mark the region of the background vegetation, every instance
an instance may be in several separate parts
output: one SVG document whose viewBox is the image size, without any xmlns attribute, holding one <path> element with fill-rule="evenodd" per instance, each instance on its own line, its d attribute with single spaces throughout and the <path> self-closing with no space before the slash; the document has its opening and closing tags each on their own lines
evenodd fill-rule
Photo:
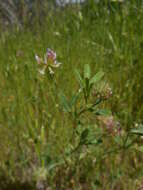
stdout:
<svg viewBox="0 0 143 190">
<path fill-rule="evenodd" d="M 131 1 L 99 1 L 99 3 L 95 3 L 91 0 L 81 5 L 70 5 L 63 7 L 50 8 L 48 5 L 44 5 L 44 11 L 35 4 L 35 12 L 31 15 L 29 11 L 25 12 L 20 11 L 15 15 L 16 21 L 13 25 L 8 25 L 4 28 L 5 19 L 9 21 L 5 16 L 1 16 L 0 51 L 0 160 L 0 181 L 1 189 L 55 189 L 71 189 L 75 190 L 82 189 L 90 190 L 103 189 L 124 190 L 128 189 L 133 190 L 142 188 L 143 179 L 142 132 L 137 132 L 140 136 L 134 134 L 130 134 L 130 130 L 141 128 L 143 120 L 143 67 L 142 63 L 143 57 L 143 8 L 141 0 Z M 78 70 L 83 76 L 84 64 L 89 64 L 92 71 L 92 75 L 102 70 L 104 73 L 104 78 L 95 85 L 105 91 L 103 83 L 108 84 L 112 89 L 112 97 L 106 101 L 103 101 L 99 107 L 101 109 L 107 108 L 112 116 L 120 123 L 121 134 L 113 134 L 104 128 L 97 117 L 96 113 L 86 113 L 78 121 L 82 122 L 75 125 L 79 131 L 76 137 L 71 136 L 75 130 L 70 111 L 65 110 L 65 100 L 61 102 L 61 94 L 65 94 L 67 100 L 70 100 L 79 87 L 75 70 Z M 50 78 L 48 73 L 42 76 L 38 73 L 38 65 L 35 59 L 35 54 L 43 57 L 48 47 L 57 52 L 57 58 L 62 64 L 55 72 L 54 80 Z M 88 129 L 94 136 L 96 143 L 89 146 L 84 142 L 79 149 L 75 149 L 82 137 L 84 140 L 88 137 L 87 133 L 84 138 L 83 131 Z M 26 10 L 24 3 L 22 10 Z M 104 115 L 101 122 L 104 122 Z M 56 88 L 54 81 L 56 78 Z M 90 101 L 93 102 L 92 96 Z M 70 153 L 74 150 L 74 154 Z M 76 105 L 80 108 L 79 104 Z"/>
</svg>

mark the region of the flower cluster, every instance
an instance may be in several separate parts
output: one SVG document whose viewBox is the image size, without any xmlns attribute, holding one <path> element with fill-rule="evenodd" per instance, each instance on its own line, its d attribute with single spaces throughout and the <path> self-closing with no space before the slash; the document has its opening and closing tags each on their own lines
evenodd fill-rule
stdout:
<svg viewBox="0 0 143 190">
<path fill-rule="evenodd" d="M 44 75 L 46 70 L 48 69 L 48 70 L 50 74 L 54 74 L 54 70 L 53 69 L 58 67 L 62 64 L 60 63 L 56 60 L 57 54 L 56 56 L 56 52 L 55 52 L 49 48 L 47 48 L 47 51 L 44 57 L 44 59 L 40 57 L 39 57 L 36 53 L 35 58 L 39 66 L 41 66 L 40 70 L 39 68 L 39 73 L 43 75 Z"/>
<path fill-rule="evenodd" d="M 115 120 L 113 116 L 105 116 L 107 117 L 103 116 L 98 116 L 97 118 L 101 125 L 101 127 L 105 128 L 107 131 L 113 135 L 117 135 L 116 134 L 120 135 L 121 131 L 120 123 L 119 122 Z"/>
<path fill-rule="evenodd" d="M 94 98 L 97 97 L 95 98 L 100 98 L 102 100 L 108 100 L 112 95 L 112 90 L 108 84 L 107 82 L 106 84 L 102 84 L 96 88 L 94 88 L 92 94 Z"/>
</svg>

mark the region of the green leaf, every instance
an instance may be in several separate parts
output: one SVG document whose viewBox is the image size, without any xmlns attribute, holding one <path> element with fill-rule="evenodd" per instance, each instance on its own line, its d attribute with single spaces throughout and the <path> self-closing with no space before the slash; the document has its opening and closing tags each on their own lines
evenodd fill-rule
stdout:
<svg viewBox="0 0 143 190">
<path fill-rule="evenodd" d="M 131 132 L 133 134 L 134 134 L 138 135 L 143 136 L 143 125 L 140 125 L 139 128 L 135 129 L 131 129 L 130 133 Z"/>
<path fill-rule="evenodd" d="M 80 141 L 82 144 L 86 141 L 87 138 L 89 133 L 89 129 L 87 127 L 81 134 Z"/>
<path fill-rule="evenodd" d="M 96 145 L 98 142 L 96 138 L 96 135 L 94 129 L 90 127 L 89 130 L 88 137 L 87 135 L 86 141 L 86 145 Z"/>
<path fill-rule="evenodd" d="M 81 88 L 83 89 L 85 87 L 84 82 L 84 81 L 81 76 L 78 70 L 75 70 L 76 77 L 78 81 Z"/>
<path fill-rule="evenodd" d="M 62 160 L 59 160 L 59 162 L 51 163 L 48 168 L 48 171 L 50 171 L 54 169 L 54 168 L 63 164 L 64 164 L 64 160 L 60 159 Z"/>
<path fill-rule="evenodd" d="M 104 72 L 100 71 L 97 73 L 91 78 L 89 83 L 92 84 L 94 84 L 101 80 L 101 79 L 104 75 Z"/>
<path fill-rule="evenodd" d="M 89 64 L 85 64 L 84 67 L 84 78 L 86 79 L 90 79 L 91 72 Z"/>
<path fill-rule="evenodd" d="M 64 109 L 64 111 L 69 112 L 71 112 L 71 108 L 64 94 L 62 92 L 60 95 L 60 100 L 62 105 Z"/>
<path fill-rule="evenodd" d="M 91 131 L 88 136 L 87 139 L 87 143 L 85 144 L 94 145 L 98 143 L 98 142 L 95 135 L 93 131 Z"/>
<path fill-rule="evenodd" d="M 108 34 L 109 39 L 112 44 L 114 50 L 117 51 L 118 50 L 112 35 L 113 34 L 109 33 Z M 116 0 L 116 1 L 117 1 L 118 0 Z"/>
<path fill-rule="evenodd" d="M 74 95 L 73 95 L 71 99 L 70 104 L 71 107 L 76 104 L 76 102 L 79 96 L 79 93 L 78 93 Z"/>
<path fill-rule="evenodd" d="M 111 116 L 112 114 L 112 112 L 110 110 L 106 109 L 99 109 L 101 110 L 97 110 L 96 112 L 93 112 L 97 115 L 107 116 Z"/>
<path fill-rule="evenodd" d="M 98 143 L 97 139 L 93 139 L 92 141 L 89 142 L 93 145 L 96 145 Z"/>
</svg>

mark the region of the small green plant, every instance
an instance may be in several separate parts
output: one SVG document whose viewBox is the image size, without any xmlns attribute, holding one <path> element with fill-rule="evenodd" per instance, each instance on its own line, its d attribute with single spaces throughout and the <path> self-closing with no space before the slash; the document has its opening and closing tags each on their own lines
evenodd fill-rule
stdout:
<svg viewBox="0 0 143 190">
<path fill-rule="evenodd" d="M 36 134 L 38 133 L 32 132 L 37 140 L 34 144 L 37 156 L 37 158 L 40 162 L 38 169 L 35 165 L 35 178 L 38 184 L 44 184 L 50 173 L 52 173 L 52 178 L 58 178 L 58 184 L 60 185 L 60 178 L 58 173 L 62 170 L 67 172 L 67 176 L 71 176 L 71 180 L 75 180 L 75 176 L 78 176 L 78 169 L 84 160 L 88 159 L 91 155 L 95 158 L 90 160 L 99 163 L 111 154 L 117 154 L 121 151 L 127 149 L 133 145 L 135 141 L 135 138 L 130 138 L 132 133 L 140 134 L 142 132 L 133 130 L 127 132 L 121 128 L 120 124 L 115 118 L 110 110 L 103 108 L 104 102 L 109 100 L 112 95 L 112 91 L 108 84 L 104 79 L 104 72 L 100 71 L 93 75 L 90 68 L 89 64 L 85 64 L 82 73 L 75 69 L 75 74 L 77 81 L 76 89 L 72 96 L 68 99 L 61 89 L 58 91 L 56 77 L 56 73 L 52 69 L 61 66 L 56 60 L 56 53 L 53 51 L 48 49 L 47 53 L 43 60 L 36 55 L 37 62 L 40 67 L 40 73 L 39 81 L 41 77 L 48 75 L 48 79 L 52 88 L 53 85 L 53 96 L 55 96 L 55 101 L 57 112 L 60 112 L 61 120 L 64 115 L 65 120 L 68 120 L 68 123 L 71 123 L 71 130 L 68 137 L 68 143 L 62 151 L 62 154 L 55 159 L 54 160 L 48 152 L 47 154 L 48 138 L 46 138 L 47 131 L 43 125 L 40 129 L 40 132 L 37 139 Z M 112 142 L 111 145 L 105 146 L 105 142 L 110 140 Z"/>
<path fill-rule="evenodd" d="M 102 138 L 98 138 L 98 137 L 103 134 L 99 134 L 99 136 L 96 136 L 96 130 L 100 131 L 101 126 L 98 126 L 99 122 L 97 121 L 102 120 L 102 122 L 106 125 L 105 130 L 106 128 L 109 132 L 113 134 L 115 131 L 118 133 L 120 129 L 118 126 L 117 122 L 115 122 L 113 118 L 110 110 L 100 108 L 100 104 L 109 99 L 112 95 L 112 90 L 106 85 L 101 85 L 101 82 L 104 75 L 104 71 L 99 71 L 99 72 L 92 76 L 90 67 L 87 63 L 84 67 L 84 70 L 82 74 L 77 70 L 75 72 L 78 84 L 78 87 L 76 91 L 73 95 L 69 101 L 64 94 L 60 94 L 61 105 L 62 105 L 64 111 L 69 114 L 73 124 L 73 134 L 71 138 L 71 142 L 74 143 L 70 146 L 75 147 L 71 151 L 71 153 L 75 152 L 85 146 L 91 145 L 95 145 L 102 142 Z M 103 86 L 102 87 L 102 91 L 99 87 Z M 94 128 L 93 130 L 93 125 L 95 125 Z M 93 123 L 93 119 L 94 117 L 94 121 Z"/>
</svg>

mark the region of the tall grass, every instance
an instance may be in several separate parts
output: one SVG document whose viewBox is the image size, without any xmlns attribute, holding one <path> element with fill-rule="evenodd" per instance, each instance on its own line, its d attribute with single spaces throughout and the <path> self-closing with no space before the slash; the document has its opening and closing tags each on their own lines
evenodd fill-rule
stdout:
<svg viewBox="0 0 143 190">
<path fill-rule="evenodd" d="M 136 144 L 126 151 L 121 151 L 107 154 L 103 159 L 101 155 L 115 144 L 112 136 L 104 140 L 99 148 L 93 147 L 86 153 L 86 146 L 83 150 L 80 162 L 76 162 L 72 159 L 63 164 L 60 161 L 72 146 L 71 141 L 73 127 L 70 116 L 61 109 L 61 104 L 58 93 L 63 92 L 69 100 L 78 87 L 75 75 L 75 69 L 82 71 L 85 64 L 89 64 L 94 74 L 101 70 L 106 74 L 104 80 L 112 87 L 113 93 L 112 98 L 101 105 L 101 109 L 107 107 L 120 122 L 123 132 L 128 131 L 143 122 L 142 118 L 143 110 L 143 93 L 142 89 L 143 69 L 142 65 L 143 53 L 143 12 L 140 1 L 133 1 L 119 4 L 115 2 L 111 4 L 106 3 L 92 4 L 87 4 L 81 8 L 72 6 L 68 7 L 63 10 L 51 11 L 41 24 L 35 22 L 34 28 L 26 27 L 22 30 L 17 29 L 5 33 L 1 33 L 0 44 L 0 117 L 0 173 L 2 184 L 18 182 L 22 183 L 26 182 L 32 185 L 36 182 L 43 183 L 46 175 L 46 185 L 52 189 L 108 189 L 129 189 L 133 190 L 139 188 L 142 182 L 142 167 L 141 138 L 135 139 Z M 52 81 L 46 76 L 39 76 L 38 70 L 38 66 L 35 59 L 35 53 L 42 57 L 48 46 L 57 52 L 57 59 L 63 64 L 55 72 L 56 82 L 57 80 L 56 92 Z M 93 127 L 97 124 L 94 118 L 87 115 L 83 120 Z M 42 135 L 42 130 L 44 130 L 44 138 Z M 43 163 L 43 155 L 45 159 L 45 163 Z M 116 141 L 120 141 L 117 136 Z"/>
</svg>

